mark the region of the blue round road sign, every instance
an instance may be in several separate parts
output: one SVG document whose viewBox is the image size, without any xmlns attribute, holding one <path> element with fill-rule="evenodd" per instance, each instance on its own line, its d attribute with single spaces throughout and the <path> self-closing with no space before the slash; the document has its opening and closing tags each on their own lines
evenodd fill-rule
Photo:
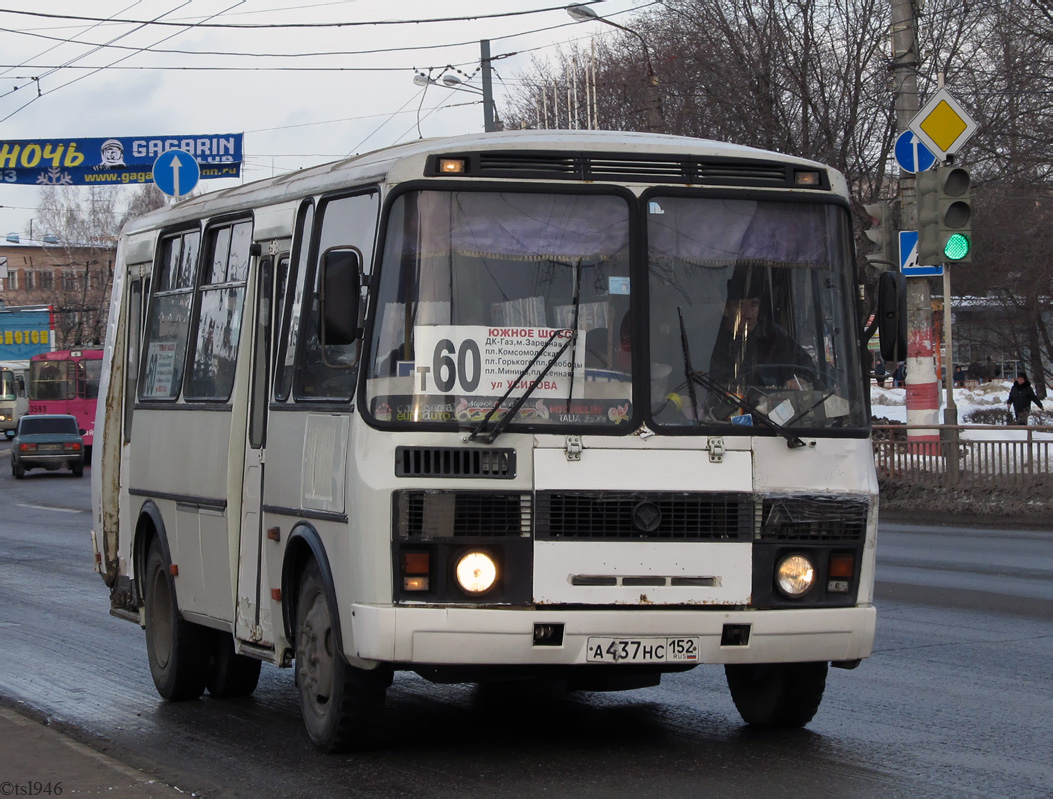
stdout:
<svg viewBox="0 0 1053 799">
<path fill-rule="evenodd" d="M 164 194 L 178 198 L 191 192 L 198 182 L 200 177 L 200 168 L 194 156 L 182 150 L 173 149 L 165 152 L 156 159 L 153 166 L 153 172 L 154 182 Z"/>
<path fill-rule="evenodd" d="M 923 172 L 932 168 L 936 161 L 936 157 L 921 140 L 910 131 L 906 131 L 897 138 L 895 146 L 895 157 L 899 165 L 904 171 L 912 173 Z"/>
</svg>

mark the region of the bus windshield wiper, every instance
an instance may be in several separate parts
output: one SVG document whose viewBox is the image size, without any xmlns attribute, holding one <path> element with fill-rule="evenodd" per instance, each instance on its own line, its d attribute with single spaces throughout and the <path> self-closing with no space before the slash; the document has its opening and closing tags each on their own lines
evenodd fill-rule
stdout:
<svg viewBox="0 0 1053 799">
<path fill-rule="evenodd" d="M 488 444 L 493 442 L 508 425 L 526 401 L 567 349 L 576 340 L 577 332 L 575 329 L 564 343 L 549 360 L 539 375 L 516 400 L 504 415 L 496 422 L 491 430 L 481 436 L 483 441 Z M 482 420 L 471 431 L 468 440 L 472 441 L 479 437 L 492 417 L 502 406 L 514 389 L 519 386 L 524 378 L 547 350 L 561 330 L 556 328 L 528 364 L 523 369 L 510 383 L 509 388 Z"/>
<path fill-rule="evenodd" d="M 730 389 L 714 380 L 709 374 L 701 370 L 692 370 L 690 354 L 682 313 L 678 307 L 680 315 L 681 342 L 689 391 L 695 415 L 699 416 L 699 410 L 695 399 L 694 384 L 696 383 L 711 392 L 717 393 L 741 409 L 755 416 L 766 426 L 784 438 L 789 448 L 799 448 L 807 445 L 796 434 L 776 422 L 754 404 L 734 393 Z"/>
</svg>

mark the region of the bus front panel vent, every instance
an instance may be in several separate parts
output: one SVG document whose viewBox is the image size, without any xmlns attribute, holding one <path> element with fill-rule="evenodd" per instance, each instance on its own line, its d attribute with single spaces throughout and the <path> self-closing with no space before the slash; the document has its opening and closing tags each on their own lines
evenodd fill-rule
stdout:
<svg viewBox="0 0 1053 799">
<path fill-rule="evenodd" d="M 775 543 L 862 543 L 865 538 L 870 507 L 869 497 L 861 495 L 817 495 L 767 494 L 762 497 L 760 522 L 756 540 Z"/>
<path fill-rule="evenodd" d="M 755 500 L 752 494 L 737 493 L 672 492 L 567 491 L 537 491 L 535 537 L 540 540 L 649 540 L 742 542 L 753 538 Z"/>
<path fill-rule="evenodd" d="M 434 490 L 401 490 L 393 492 L 395 538 L 424 541 L 435 540 L 455 540 L 465 538 L 528 538 L 532 530 L 532 506 L 531 495 L 527 493 L 512 493 Z"/>
<path fill-rule="evenodd" d="M 516 475 L 516 451 L 510 448 L 496 449 L 440 447 L 398 446 L 395 453 L 395 473 L 397 477 L 489 478 L 498 479 L 513 479 Z"/>
</svg>

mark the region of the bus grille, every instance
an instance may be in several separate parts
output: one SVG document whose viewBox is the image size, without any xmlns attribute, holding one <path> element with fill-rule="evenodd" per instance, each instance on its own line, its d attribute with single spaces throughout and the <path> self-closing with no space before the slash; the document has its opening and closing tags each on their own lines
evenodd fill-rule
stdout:
<svg viewBox="0 0 1053 799">
<path fill-rule="evenodd" d="M 473 154 L 452 154 L 440 156 L 464 158 L 468 163 L 465 174 L 472 177 L 555 180 L 600 181 L 630 181 L 696 185 L 756 186 L 778 188 L 796 188 L 795 170 L 800 168 L 790 164 L 754 159 L 668 155 L 643 156 L 636 154 L 581 152 L 486 151 Z M 439 156 L 431 156 L 425 171 L 425 175 L 438 175 Z M 818 170 L 821 185 L 809 188 L 829 189 L 829 182 L 825 170 Z"/>
<path fill-rule="evenodd" d="M 729 493 L 662 492 L 573 492 L 543 491 L 536 494 L 536 538 L 541 539 L 609 540 L 748 541 L 752 540 L 754 520 L 754 498 L 751 494 Z"/>
<path fill-rule="evenodd" d="M 485 492 L 436 491 L 398 491 L 394 492 L 396 531 L 398 538 L 424 540 L 465 537 L 529 537 L 531 530 L 531 501 L 530 494 Z"/>
<path fill-rule="evenodd" d="M 494 449 L 439 447 L 420 447 L 398 446 L 395 453 L 395 474 L 399 477 L 433 477 L 513 479 L 516 475 L 516 451 L 512 449 Z"/>
<path fill-rule="evenodd" d="M 756 540 L 770 542 L 857 542 L 865 539 L 870 500 L 866 496 L 821 495 L 804 496 L 798 495 L 765 495 L 761 504 L 761 517 Z"/>
</svg>

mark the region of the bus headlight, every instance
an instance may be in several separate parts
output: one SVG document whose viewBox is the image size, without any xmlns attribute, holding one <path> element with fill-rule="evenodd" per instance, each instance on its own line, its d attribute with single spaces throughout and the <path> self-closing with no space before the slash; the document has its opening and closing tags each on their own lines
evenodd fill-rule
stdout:
<svg viewBox="0 0 1053 799">
<path fill-rule="evenodd" d="M 788 597 L 794 598 L 802 596 L 812 588 L 816 579 L 816 573 L 814 565 L 805 555 L 795 554 L 783 558 L 776 567 L 776 583 L 780 591 Z"/>
<path fill-rule="evenodd" d="M 467 593 L 473 595 L 482 595 L 491 589 L 497 580 L 497 565 L 491 556 L 483 551 L 474 550 L 466 553 L 458 560 L 455 571 L 457 580 L 461 588 Z"/>
</svg>

